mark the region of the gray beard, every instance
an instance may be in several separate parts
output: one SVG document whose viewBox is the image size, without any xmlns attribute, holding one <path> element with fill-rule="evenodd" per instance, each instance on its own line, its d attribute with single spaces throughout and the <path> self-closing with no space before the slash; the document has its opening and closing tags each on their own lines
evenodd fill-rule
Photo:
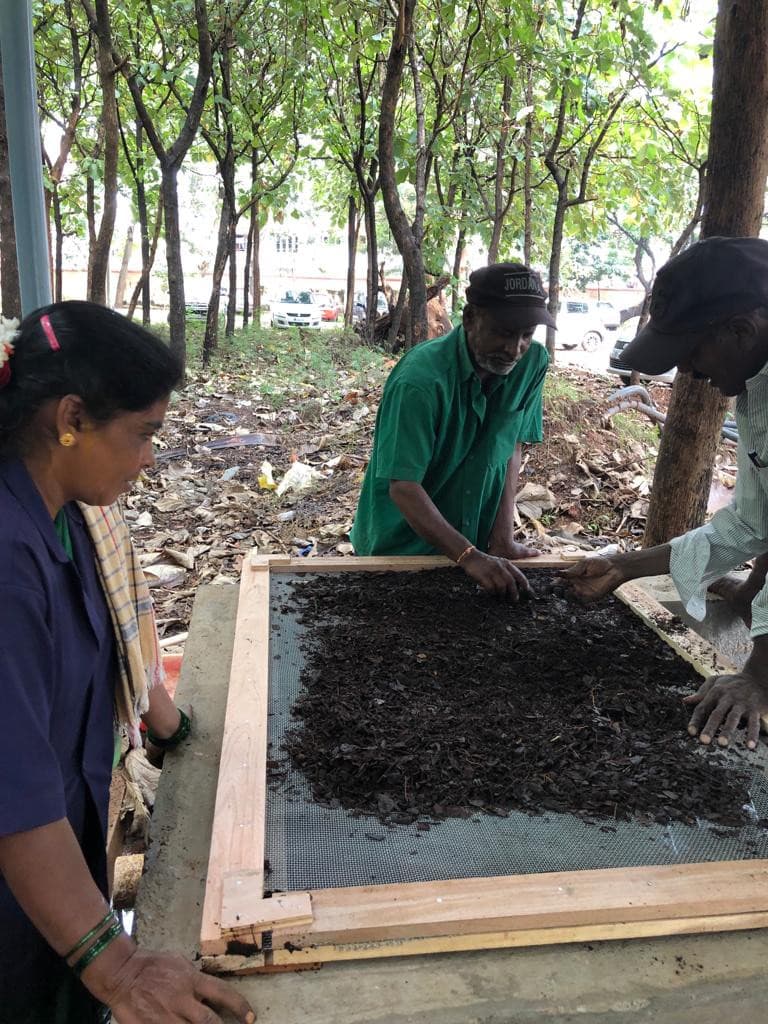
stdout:
<svg viewBox="0 0 768 1024">
<path fill-rule="evenodd" d="M 489 360 L 483 356 L 475 354 L 475 361 L 480 368 L 495 375 L 502 376 L 507 376 L 514 368 L 518 361 L 516 360 L 505 369 L 500 369 L 498 364 L 494 361 Z"/>
</svg>

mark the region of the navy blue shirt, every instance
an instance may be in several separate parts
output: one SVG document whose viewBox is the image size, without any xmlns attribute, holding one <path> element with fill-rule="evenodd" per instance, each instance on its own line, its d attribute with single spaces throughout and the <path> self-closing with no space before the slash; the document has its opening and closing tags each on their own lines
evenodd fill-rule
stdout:
<svg viewBox="0 0 768 1024">
<path fill-rule="evenodd" d="M 0 836 L 20 832 L 68 818 L 96 882 L 106 894 L 105 840 L 113 750 L 113 697 L 116 666 L 114 639 L 108 610 L 98 576 L 92 542 L 77 505 L 65 505 L 74 556 L 70 562 L 57 536 L 51 516 L 21 460 L 0 463 L 0 799 Z M 16 903 L 0 875 L 0 979 L 12 980 L 17 991 L 24 986 L 25 968 L 40 977 L 41 960 L 51 952 Z"/>
</svg>

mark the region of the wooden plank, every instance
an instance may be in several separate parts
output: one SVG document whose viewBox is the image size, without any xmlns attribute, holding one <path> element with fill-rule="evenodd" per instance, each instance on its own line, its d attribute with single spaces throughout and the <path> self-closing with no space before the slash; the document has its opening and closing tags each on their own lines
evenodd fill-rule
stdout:
<svg viewBox="0 0 768 1024">
<path fill-rule="evenodd" d="M 632 922 L 537 929 L 394 940 L 366 943 L 310 946 L 304 949 L 276 947 L 268 957 L 272 964 L 300 967 L 326 962 L 484 950 L 573 943 L 630 939 L 754 929 L 768 926 L 768 912 L 751 913 Z M 241 973 L 237 968 L 244 968 L 253 974 L 253 966 L 245 960 L 236 966 L 233 973 Z"/>
<path fill-rule="evenodd" d="M 308 892 L 275 893 L 269 898 L 262 898 L 257 901 L 244 902 L 243 883 L 242 877 L 236 875 L 225 878 L 223 884 L 222 905 L 220 925 L 222 930 L 237 930 L 244 927 L 258 931 L 292 928 L 305 925 L 311 925 L 313 918 L 311 898 Z M 255 880 L 259 891 L 263 888 L 263 877 Z"/>
<path fill-rule="evenodd" d="M 691 664 L 701 675 L 706 676 L 719 673 L 732 673 L 737 671 L 736 666 L 718 653 L 714 647 L 704 638 L 688 627 L 676 616 L 655 599 L 650 593 L 635 582 L 630 582 L 619 587 L 615 593 L 650 629 L 664 640 L 684 660 Z"/>
<path fill-rule="evenodd" d="M 311 927 L 273 933 L 274 945 L 286 943 L 301 946 L 521 930 L 737 914 L 768 912 L 768 860 L 737 861 L 577 871 L 316 890 L 311 891 L 314 919 Z"/>
<path fill-rule="evenodd" d="M 263 879 L 266 776 L 269 626 L 269 573 L 242 572 L 229 690 L 212 831 L 210 853 L 201 929 L 201 953 L 226 953 L 226 942 L 222 937 L 220 923 L 224 876 L 230 872 L 249 871 L 254 879 Z"/>
<path fill-rule="evenodd" d="M 454 566 L 454 562 L 444 556 L 403 556 L 369 557 L 357 556 L 341 557 L 292 558 L 282 555 L 256 555 L 249 556 L 247 560 L 254 570 L 267 566 L 271 572 L 309 573 L 316 572 L 364 572 L 387 571 L 414 571 Z M 524 570 L 559 569 L 568 567 L 584 555 L 569 556 L 544 554 L 536 558 L 510 561 Z"/>
</svg>

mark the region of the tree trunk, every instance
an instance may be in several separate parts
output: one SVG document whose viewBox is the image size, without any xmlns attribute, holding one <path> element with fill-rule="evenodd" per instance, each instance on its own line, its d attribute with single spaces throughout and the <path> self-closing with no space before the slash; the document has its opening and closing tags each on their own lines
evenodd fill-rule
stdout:
<svg viewBox="0 0 768 1024">
<path fill-rule="evenodd" d="M 251 210 L 251 216 L 249 220 L 249 225 L 246 243 L 246 248 L 243 272 L 243 308 L 242 312 L 243 316 L 242 323 L 243 328 L 247 328 L 250 318 L 250 276 L 253 245 L 253 236 L 254 218 L 258 215 L 257 210 L 258 204 L 254 204 Z"/>
<path fill-rule="evenodd" d="M 378 249 L 375 202 L 374 194 L 366 190 L 362 195 L 364 206 L 364 217 L 367 246 L 366 306 L 365 329 L 364 337 L 367 344 L 372 344 L 374 336 L 374 325 L 376 317 L 378 289 Z"/>
<path fill-rule="evenodd" d="M 768 5 L 758 2 L 719 0 L 715 37 L 712 116 L 707 171 L 707 201 L 702 221 L 701 235 L 758 236 L 761 225 L 768 164 Z M 655 470 L 649 513 L 643 542 L 646 547 L 665 542 L 701 524 L 705 516 L 716 449 L 728 401 L 708 385 L 685 374 L 677 374 Z"/>
<path fill-rule="evenodd" d="M 184 364 L 186 360 L 185 324 L 185 300 L 178 204 L 177 169 L 175 165 L 162 168 L 161 186 L 165 227 L 166 257 L 169 303 L 170 350 Z"/>
<path fill-rule="evenodd" d="M 163 218 L 162 194 L 158 202 L 154 232 L 148 252 L 144 254 L 144 239 L 142 235 L 142 274 L 134 289 L 127 312 L 128 319 L 133 317 L 138 300 L 139 295 L 142 294 L 142 321 L 145 326 L 150 326 L 150 277 L 155 258 L 160 235 L 162 230 Z M 146 217 L 146 206 L 144 212 Z"/>
<path fill-rule="evenodd" d="M 58 185 L 54 185 L 51 194 L 54 235 L 54 243 L 51 249 L 50 244 L 50 213 L 49 217 L 49 249 L 53 263 L 52 272 L 54 301 L 58 302 L 63 300 L 63 246 L 64 230 L 60 196 Z"/>
<path fill-rule="evenodd" d="M 547 306 L 551 314 L 556 318 L 559 304 L 559 280 L 565 219 L 567 208 L 567 185 L 568 179 L 566 175 L 562 184 L 558 183 L 558 196 L 553 223 L 551 251 L 549 265 L 548 302 Z M 546 345 L 550 360 L 553 364 L 555 360 L 555 329 L 547 326 L 546 337 Z"/>
<path fill-rule="evenodd" d="M 237 301 L 237 219 L 235 215 L 232 220 L 229 240 L 228 265 L 229 292 L 227 306 L 225 330 L 225 337 L 230 337 L 234 335 L 235 328 Z"/>
<path fill-rule="evenodd" d="M 413 39 L 413 19 L 417 0 L 400 0 L 400 9 L 387 62 L 382 91 L 379 130 L 379 163 L 382 195 L 389 224 L 403 260 L 409 283 L 410 299 L 410 321 L 409 342 L 415 344 L 425 339 L 428 333 L 426 283 L 422 252 L 400 201 L 397 184 L 394 151 L 394 137 L 397 106 L 406 54 Z"/>
<path fill-rule="evenodd" d="M 352 323 L 355 287 L 355 276 L 357 247 L 360 223 L 360 217 L 355 196 L 350 194 L 348 200 L 347 239 L 347 263 L 346 290 L 344 314 L 344 323 L 347 328 L 351 327 Z"/>
<path fill-rule="evenodd" d="M 526 117 L 523 144 L 524 153 L 523 184 L 524 239 L 523 246 L 523 262 L 530 267 L 532 257 L 533 241 L 533 199 L 532 176 L 533 154 L 533 117 L 530 112 Z M 528 107 L 533 105 L 533 67 L 529 64 L 526 75 L 525 103 Z"/>
<path fill-rule="evenodd" d="M 2 80 L 2 69 L 0 66 L 0 294 L 1 300 L 0 313 L 7 318 L 19 318 L 21 314 L 21 302 L 16 243 L 10 182 L 3 85 Z"/>
<path fill-rule="evenodd" d="M 137 120 L 135 131 L 137 154 L 137 168 L 139 172 L 136 184 L 136 192 L 140 231 L 142 272 L 141 276 L 142 288 L 141 292 L 142 300 L 142 323 L 149 327 L 151 308 L 150 271 L 152 260 L 150 256 L 149 218 L 145 183 L 143 178 L 144 158 L 144 134 L 141 122 Z M 161 211 L 163 206 L 159 205 L 157 217 L 161 221 Z M 132 302 L 131 317 L 136 303 Z"/>
<path fill-rule="evenodd" d="M 505 75 L 502 82 L 501 127 L 495 149 L 494 186 L 494 200 L 492 229 L 487 261 L 489 265 L 497 262 L 500 242 L 504 221 L 509 208 L 514 191 L 514 170 L 510 181 L 508 200 L 504 195 L 504 181 L 506 176 L 507 154 L 510 119 L 510 108 L 512 88 L 512 82 L 509 75 Z"/>
<path fill-rule="evenodd" d="M 107 301 L 110 248 L 112 243 L 117 206 L 119 131 L 115 82 L 115 67 L 113 62 L 108 0 L 96 0 L 97 63 L 102 101 L 101 125 L 102 147 L 104 159 L 101 221 L 94 243 L 91 264 L 89 297 L 92 301 L 105 305 Z"/>
<path fill-rule="evenodd" d="M 459 288 L 457 283 L 460 279 L 461 267 L 464 255 L 466 244 L 466 229 L 463 225 L 458 232 L 455 248 L 452 273 L 452 278 L 453 282 L 452 289 L 451 310 L 454 315 L 457 311 L 458 302 L 460 297 Z M 462 200 L 465 194 L 462 191 Z"/>
<path fill-rule="evenodd" d="M 131 222 L 128 227 L 126 235 L 126 239 L 115 294 L 114 304 L 115 308 L 125 306 L 125 294 L 129 264 L 133 246 L 133 240 L 134 226 Z"/>
<path fill-rule="evenodd" d="M 258 213 L 258 203 L 255 207 L 255 218 L 253 236 L 252 294 L 253 316 L 254 326 L 261 327 L 261 285 L 260 262 L 260 234 L 261 228 Z"/>
<path fill-rule="evenodd" d="M 225 192 L 222 199 L 217 241 L 217 248 L 214 260 L 212 278 L 212 288 L 208 307 L 202 357 L 203 366 L 208 366 L 218 341 L 218 322 L 221 284 L 229 255 L 229 244 L 231 225 L 231 211 L 228 199 Z"/>
</svg>

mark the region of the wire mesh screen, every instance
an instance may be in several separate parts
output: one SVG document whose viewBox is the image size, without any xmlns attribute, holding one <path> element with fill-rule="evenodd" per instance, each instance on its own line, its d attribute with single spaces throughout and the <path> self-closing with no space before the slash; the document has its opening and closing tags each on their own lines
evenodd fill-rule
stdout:
<svg viewBox="0 0 768 1024">
<path fill-rule="evenodd" d="M 297 581 L 306 587 L 314 574 L 272 574 L 268 736 L 270 764 L 281 769 L 268 786 L 266 826 L 267 887 L 282 891 L 521 874 L 768 857 L 768 832 L 760 821 L 768 818 L 768 782 L 765 775 L 765 746 L 752 760 L 738 759 L 738 768 L 751 770 L 747 811 L 750 822 L 739 829 L 721 829 L 704 820 L 694 824 L 642 824 L 617 820 L 589 824 L 574 815 L 550 812 L 537 816 L 511 811 L 506 818 L 479 812 L 470 817 L 448 819 L 390 826 L 373 816 L 352 814 L 343 808 L 324 806 L 314 800 L 307 779 L 292 767 L 281 747 L 287 729 L 296 724 L 290 712 L 300 693 L 307 626 L 297 620 L 297 611 L 285 606 Z"/>
</svg>

